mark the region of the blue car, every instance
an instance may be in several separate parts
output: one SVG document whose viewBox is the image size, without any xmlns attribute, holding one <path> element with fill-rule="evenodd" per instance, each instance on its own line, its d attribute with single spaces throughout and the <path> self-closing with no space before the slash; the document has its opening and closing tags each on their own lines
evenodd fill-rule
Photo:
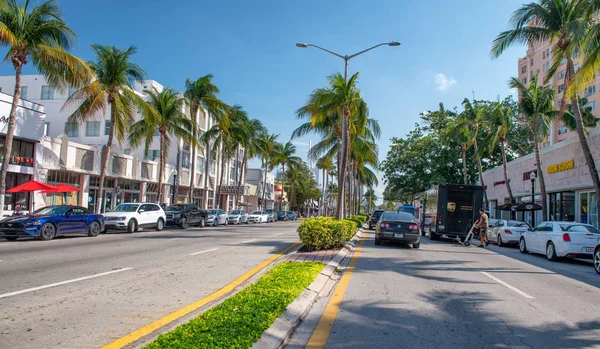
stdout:
<svg viewBox="0 0 600 349">
<path fill-rule="evenodd" d="M 297 220 L 297 214 L 293 211 L 287 211 L 287 220 Z"/>
<path fill-rule="evenodd" d="M 43 208 L 36 211 L 32 215 L 10 217 L 0 221 L 0 238 L 4 238 L 10 241 L 14 241 L 21 237 L 32 237 L 42 240 L 51 240 L 59 235 L 86 234 L 91 237 L 97 236 L 100 232 L 104 231 L 104 219 L 103 215 L 90 213 L 86 208 L 75 206 L 57 205 Z"/>
</svg>

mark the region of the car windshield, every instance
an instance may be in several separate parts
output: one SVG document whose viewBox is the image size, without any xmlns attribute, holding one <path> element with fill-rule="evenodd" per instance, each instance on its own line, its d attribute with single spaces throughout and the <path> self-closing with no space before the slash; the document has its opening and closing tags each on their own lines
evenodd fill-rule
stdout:
<svg viewBox="0 0 600 349">
<path fill-rule="evenodd" d="M 218 214 L 218 210 L 211 210 L 210 209 L 209 214 L 213 215 L 217 215 Z"/>
<path fill-rule="evenodd" d="M 381 215 L 384 211 L 376 211 L 371 215 L 375 216 L 380 217 Z"/>
<path fill-rule="evenodd" d="M 527 228 L 526 229 L 532 228 L 531 227 L 528 223 L 517 221 L 508 221 L 507 224 L 508 227 Z"/>
<path fill-rule="evenodd" d="M 119 204 L 119 205 L 115 207 L 112 211 L 113 212 L 134 212 L 138 209 L 139 205 L 140 204 Z"/>
<path fill-rule="evenodd" d="M 184 206 L 180 205 L 173 205 L 168 207 L 167 206 L 166 211 L 182 211 L 184 208 Z"/>
<path fill-rule="evenodd" d="M 51 207 L 46 207 L 38 210 L 34 213 L 37 215 L 63 215 L 70 208 L 66 206 L 49 206 Z"/>
<path fill-rule="evenodd" d="M 576 232 L 587 233 L 600 234 L 600 231 L 596 228 L 592 226 L 583 225 L 575 224 L 559 224 L 561 228 L 562 231 L 567 232 Z"/>
<path fill-rule="evenodd" d="M 277 211 L 278 215 L 283 215 L 287 213 L 284 211 L 278 211 L 278 213 Z"/>
<path fill-rule="evenodd" d="M 237 215 L 243 214 L 242 213 L 242 211 L 236 210 L 232 211 L 231 210 L 230 214 Z"/>
<path fill-rule="evenodd" d="M 402 213 L 404 212 L 396 213 L 387 212 L 383 214 L 382 220 L 401 221 L 415 222 L 414 221 L 414 216 L 408 213 Z"/>
<path fill-rule="evenodd" d="M 258 215 L 260 215 L 264 213 L 261 211 L 255 211 L 251 214 Z"/>
</svg>

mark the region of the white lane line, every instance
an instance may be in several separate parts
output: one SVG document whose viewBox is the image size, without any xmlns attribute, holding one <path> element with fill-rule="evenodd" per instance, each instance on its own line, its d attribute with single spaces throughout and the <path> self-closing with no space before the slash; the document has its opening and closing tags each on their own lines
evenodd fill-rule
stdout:
<svg viewBox="0 0 600 349">
<path fill-rule="evenodd" d="M 91 279 L 99 277 L 117 273 L 130 270 L 134 268 L 123 268 L 121 269 L 115 270 L 83 277 L 78 278 L 64 281 L 46 285 L 36 287 L 17 291 L 1 294 L 0 295 L 0 299 L 8 297 L 26 293 L 63 285 L 77 282 Z"/>
<path fill-rule="evenodd" d="M 242 244 L 247 243 L 253 242 L 258 240 L 256 239 L 252 239 L 250 240 L 249 240 L 241 242 Z"/>
<path fill-rule="evenodd" d="M 285 233 L 280 233 L 278 234 L 272 236 L 275 237 L 283 235 Z"/>
<path fill-rule="evenodd" d="M 535 299 L 534 297 L 526 293 L 507 283 L 493 276 L 486 272 L 480 272 L 484 275 L 488 277 L 502 285 L 508 288 L 526 298 L 531 299 Z"/>
<path fill-rule="evenodd" d="M 206 250 L 193 253 L 190 254 L 190 256 L 193 256 L 205 253 L 211 252 L 217 250 L 218 250 L 218 248 L 214 248 L 212 249 Z"/>
</svg>

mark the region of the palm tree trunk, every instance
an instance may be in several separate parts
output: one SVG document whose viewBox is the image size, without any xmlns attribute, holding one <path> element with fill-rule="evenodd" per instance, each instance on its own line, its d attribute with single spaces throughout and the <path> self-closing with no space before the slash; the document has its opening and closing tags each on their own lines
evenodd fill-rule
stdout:
<svg viewBox="0 0 600 349">
<path fill-rule="evenodd" d="M 244 173 L 247 161 L 247 151 L 245 148 L 244 153 L 244 155 L 240 171 L 240 176 L 238 180 L 238 188 L 236 193 L 235 202 L 236 208 L 240 209 L 239 208 L 239 205 L 240 193 L 242 186 L 244 175 Z"/>
<path fill-rule="evenodd" d="M 101 207 L 103 200 L 104 183 L 106 176 L 106 174 L 114 136 L 114 125 L 115 115 L 114 106 L 112 102 L 110 102 L 111 108 L 111 119 L 109 132 L 108 139 L 105 149 L 102 155 L 103 157 L 101 165 L 101 171 L 99 183 L 99 189 L 97 201 L 96 213 L 101 213 L 102 211 Z"/>
<path fill-rule="evenodd" d="M 217 204 L 216 208 L 220 208 L 221 200 L 221 190 L 223 183 L 224 176 L 225 170 L 225 150 L 223 145 L 221 148 L 221 169 L 219 186 L 217 192 L 217 201 L 216 199 Z"/>
<path fill-rule="evenodd" d="M 190 145 L 190 177 L 189 201 L 189 203 L 193 203 L 194 192 L 195 184 L 196 186 L 195 173 L 196 149 L 195 146 Z M 198 107 L 195 103 L 192 107 L 192 111 L 190 116 L 192 121 L 192 136 L 195 141 L 197 137 L 196 130 L 197 114 L 199 106 Z"/>
<path fill-rule="evenodd" d="M 502 140 L 502 142 L 500 142 L 502 154 L 503 162 L 503 168 L 506 187 L 509 195 L 510 201 L 512 203 L 514 202 L 514 198 L 510 184 L 508 176 L 507 165 L 507 158 L 505 148 L 505 144 Z"/>
<path fill-rule="evenodd" d="M 163 198 L 163 183 L 165 160 L 164 137 L 164 133 L 160 132 L 159 140 L 160 148 L 159 167 L 158 184 L 157 195 L 159 204 L 165 202 Z M 170 203 L 174 205 L 174 202 Z"/>
<path fill-rule="evenodd" d="M 464 184 L 467 185 L 469 184 L 468 178 L 467 161 L 467 148 L 466 144 L 462 144 L 461 148 L 462 154 L 463 174 L 464 180 Z"/>
<path fill-rule="evenodd" d="M 349 117 L 349 113 L 348 106 L 344 106 L 343 118 L 342 137 L 341 152 L 338 151 L 338 191 L 337 206 L 336 219 L 344 219 L 345 195 L 345 182 L 347 171 L 348 158 L 349 148 L 349 129 L 347 125 Z"/>
<path fill-rule="evenodd" d="M 320 205 L 321 215 L 323 215 L 324 216 L 326 211 L 325 210 L 325 194 L 326 176 L 326 170 L 324 167 L 322 170 L 323 177 L 322 178 L 323 182 L 322 189 L 323 187 L 321 198 L 321 207 Z"/>
<path fill-rule="evenodd" d="M 21 90 L 22 64 L 14 64 L 15 72 L 15 79 L 16 79 L 10 113 L 8 123 L 8 127 L 4 143 L 4 153 L 2 161 L 2 166 L 0 170 L 0 211 L 4 210 L 4 204 L 6 188 L 6 179 L 12 148 L 13 138 L 16 126 L 16 114 L 20 98 Z"/>
<path fill-rule="evenodd" d="M 282 169 L 281 186 L 281 193 L 280 208 L 281 210 L 283 209 L 283 205 L 284 187 L 285 169 L 285 161 L 282 165 Z"/>
<path fill-rule="evenodd" d="M 547 204 L 547 199 L 546 201 L 547 196 L 545 183 L 544 176 L 542 170 L 540 153 L 538 139 L 537 135 L 534 132 L 534 150 L 536 161 L 537 174 L 540 186 L 540 190 L 542 195 L 542 216 L 543 216 L 542 220 L 547 220 L 548 215 Z M 531 203 L 535 202 L 535 194 L 533 191 Z"/>
<path fill-rule="evenodd" d="M 483 176 L 481 160 L 478 149 L 478 143 L 475 139 L 474 144 L 475 155 L 477 159 L 478 170 L 480 178 L 480 183 L 483 188 L 484 197 L 485 199 L 486 207 L 489 208 L 489 203 L 487 194 L 487 190 L 486 190 L 484 181 Z"/>
<path fill-rule="evenodd" d="M 267 181 L 267 172 L 268 160 L 265 156 L 265 158 L 263 158 L 264 162 L 264 177 L 262 195 L 261 207 L 264 211 L 266 205 L 265 204 L 266 197 Z"/>
</svg>

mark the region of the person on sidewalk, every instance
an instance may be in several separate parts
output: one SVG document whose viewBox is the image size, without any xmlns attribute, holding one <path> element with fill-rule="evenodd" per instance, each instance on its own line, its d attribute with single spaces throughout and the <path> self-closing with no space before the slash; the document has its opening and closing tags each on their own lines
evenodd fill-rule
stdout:
<svg viewBox="0 0 600 349">
<path fill-rule="evenodd" d="M 488 221 L 488 217 L 483 208 L 479 209 L 480 216 L 477 227 L 478 226 L 479 227 L 480 247 L 485 248 L 488 244 L 489 246 L 489 241 L 487 238 Z"/>
</svg>

